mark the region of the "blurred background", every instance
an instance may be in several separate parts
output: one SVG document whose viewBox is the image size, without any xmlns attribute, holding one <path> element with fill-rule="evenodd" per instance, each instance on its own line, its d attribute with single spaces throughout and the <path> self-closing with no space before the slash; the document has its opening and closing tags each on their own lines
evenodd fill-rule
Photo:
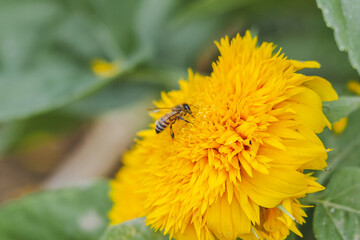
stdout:
<svg viewBox="0 0 360 240">
<path fill-rule="evenodd" d="M 152 100 L 159 100 L 160 92 L 179 88 L 177 83 L 180 78 L 187 79 L 187 68 L 205 74 L 211 73 L 211 64 L 219 54 L 213 42 L 227 35 L 233 38 L 238 32 L 242 35 L 248 29 L 262 41 L 273 42 L 280 47 L 288 58 L 299 60 L 316 60 L 323 66 L 319 69 L 303 71 L 307 74 L 319 75 L 329 80 L 340 94 L 348 94 L 345 85 L 348 80 L 357 78 L 358 74 L 350 65 L 347 54 L 338 49 L 333 36 L 333 31 L 326 26 L 321 12 L 313 0 L 226 0 L 68 0 L 0 0 L 0 205 L 38 190 L 51 189 L 73 185 L 100 178 L 112 178 L 121 166 L 121 155 L 133 145 L 137 131 L 147 127 L 151 120 L 145 109 L 153 107 Z"/>
</svg>

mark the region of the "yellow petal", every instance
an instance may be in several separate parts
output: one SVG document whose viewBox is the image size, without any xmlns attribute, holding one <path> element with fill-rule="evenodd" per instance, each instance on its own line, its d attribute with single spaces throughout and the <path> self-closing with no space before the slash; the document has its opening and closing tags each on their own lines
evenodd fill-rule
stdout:
<svg viewBox="0 0 360 240">
<path fill-rule="evenodd" d="M 320 68 L 320 64 L 318 62 L 314 61 L 301 61 L 291 60 L 291 63 L 295 66 L 293 67 L 297 70 L 300 70 L 306 68 Z"/>
<path fill-rule="evenodd" d="M 250 233 L 251 229 L 251 223 L 242 209 L 242 208 L 236 198 L 229 204 L 226 195 L 220 198 L 209 208 L 207 216 L 207 225 L 210 230 L 214 233 L 219 240 L 234 240 L 242 234 L 246 234 Z"/>
<path fill-rule="evenodd" d="M 177 232 L 175 233 L 174 238 L 174 239 L 179 240 L 199 240 L 197 233 L 195 229 L 194 225 L 189 223 L 190 224 L 187 224 L 185 229 L 183 230 L 185 231 Z M 203 240 L 207 239 L 210 240 L 215 240 L 212 234 L 207 234 L 206 236 L 202 236 L 203 238 Z"/>
<path fill-rule="evenodd" d="M 356 93 L 354 94 L 360 95 L 360 82 L 359 82 L 355 80 L 350 80 L 347 84 L 348 91 L 349 89 L 350 91 Z"/>
<path fill-rule="evenodd" d="M 245 175 L 241 185 L 242 190 L 248 194 L 253 200 L 255 202 L 259 205 L 267 208 L 271 208 L 275 207 L 285 198 L 303 195 L 306 194 L 307 186 L 304 175 L 295 170 L 288 169 L 272 168 L 269 174 L 261 174 L 253 171 L 253 177 L 251 178 Z"/>
<path fill-rule="evenodd" d="M 312 130 L 316 133 L 318 133 L 322 132 L 325 126 L 331 127 L 330 123 L 325 116 L 322 111 L 303 104 L 297 104 L 293 103 L 295 104 L 291 104 L 291 108 L 294 109 L 297 114 L 297 115 L 295 119 L 300 121 L 306 126 Z"/>
<path fill-rule="evenodd" d="M 334 123 L 333 122 L 333 127 L 332 131 L 337 134 L 341 134 L 346 128 L 348 120 L 348 117 L 345 117 Z"/>
<path fill-rule="evenodd" d="M 330 82 L 320 77 L 311 77 L 312 80 L 306 81 L 303 85 L 311 89 L 317 93 L 320 97 L 322 101 L 333 101 L 338 99 L 338 95 L 337 94 L 333 88 Z"/>
</svg>

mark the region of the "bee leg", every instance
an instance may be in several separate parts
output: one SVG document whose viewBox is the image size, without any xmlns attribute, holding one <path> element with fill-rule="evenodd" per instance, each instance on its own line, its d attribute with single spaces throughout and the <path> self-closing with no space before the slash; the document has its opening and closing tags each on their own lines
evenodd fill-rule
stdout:
<svg viewBox="0 0 360 240">
<path fill-rule="evenodd" d="M 193 114 L 188 112 L 187 111 L 184 115 L 185 117 L 187 113 L 188 114 L 192 117 L 194 118 Z"/>
<path fill-rule="evenodd" d="M 171 122 L 170 127 L 170 134 L 172 138 L 173 140 L 174 138 L 174 133 L 172 127 L 173 122 L 172 124 Z"/>
<path fill-rule="evenodd" d="M 185 118 L 179 117 L 178 118 L 188 123 L 192 123 L 190 121 L 183 119 Z"/>
</svg>

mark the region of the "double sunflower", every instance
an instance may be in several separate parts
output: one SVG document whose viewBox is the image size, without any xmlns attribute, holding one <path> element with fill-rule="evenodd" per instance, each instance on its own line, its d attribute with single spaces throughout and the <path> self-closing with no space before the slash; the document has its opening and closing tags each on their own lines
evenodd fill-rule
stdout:
<svg viewBox="0 0 360 240">
<path fill-rule="evenodd" d="M 304 169 L 319 170 L 326 167 L 327 151 L 317 135 L 330 124 L 322 112 L 322 102 L 336 100 L 337 95 L 330 83 L 321 77 L 304 75 L 296 72 L 304 68 L 318 68 L 319 64 L 313 61 L 303 62 L 288 59 L 279 51 L 274 53 L 275 46 L 271 43 L 266 43 L 256 46 L 257 40 L 247 32 L 244 37 L 237 36 L 231 41 L 226 37 L 216 44 L 221 54 L 217 61 L 213 63 L 213 71 L 210 76 L 194 74 L 190 70 L 188 80 L 180 80 L 180 90 L 162 93 L 161 98 L 155 105 L 160 108 L 169 108 L 185 102 L 194 106 L 190 124 L 183 121 L 177 121 L 173 126 L 175 138 L 171 138 L 168 128 L 156 135 L 154 123 L 149 129 L 139 133 L 140 139 L 133 148 L 123 158 L 124 165 L 111 184 L 111 195 L 114 205 L 109 215 L 113 225 L 133 218 L 145 216 L 147 222 L 153 229 L 162 231 L 177 240 L 210 240 L 215 239 L 234 240 L 238 238 L 247 239 L 285 239 L 290 230 L 301 236 L 296 223 L 302 224 L 306 215 L 298 200 L 307 194 L 325 189 L 309 174 L 305 174 Z M 164 113 L 159 112 L 152 115 L 156 119 L 161 118 Z"/>
</svg>

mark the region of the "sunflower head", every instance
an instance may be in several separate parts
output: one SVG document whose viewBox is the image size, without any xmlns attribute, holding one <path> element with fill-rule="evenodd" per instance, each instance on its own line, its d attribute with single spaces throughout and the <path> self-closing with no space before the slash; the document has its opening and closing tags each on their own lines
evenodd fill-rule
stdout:
<svg viewBox="0 0 360 240">
<path fill-rule="evenodd" d="M 216 44 L 222 56 L 213 64 L 213 71 L 210 76 L 194 75 L 190 69 L 188 80 L 180 80 L 180 90 L 161 94 L 161 100 L 154 103 L 159 108 L 168 108 L 151 115 L 155 120 L 178 116 L 170 108 L 186 103 L 193 113 L 170 118 L 163 130 L 156 135 L 154 123 L 150 129 L 138 133 L 141 138 L 133 149 L 124 156 L 124 166 L 112 183 L 112 198 L 115 204 L 109 216 L 113 224 L 136 217 L 146 216 L 146 222 L 156 230 L 160 230 L 176 239 L 219 239 L 234 240 L 239 237 L 245 239 L 284 239 L 291 230 L 300 235 L 295 222 L 302 224 L 306 215 L 297 199 L 303 197 L 308 193 L 315 192 L 323 189 L 310 174 L 303 174 L 304 169 L 323 169 L 326 165 L 327 152 L 317 136 L 329 123 L 322 111 L 322 101 L 330 101 L 338 98 L 329 82 L 322 78 L 313 76 L 306 76 L 296 72 L 304 68 L 318 68 L 319 64 L 315 62 L 302 62 L 287 59 L 280 51 L 274 53 L 274 44 L 265 42 L 257 48 L 256 44 L 257 40 L 247 32 L 244 37 L 237 36 L 231 41 L 226 37 Z M 133 210 L 125 214 L 121 209 L 127 208 L 128 204 Z M 171 130 L 175 135 L 171 138 Z"/>
</svg>

